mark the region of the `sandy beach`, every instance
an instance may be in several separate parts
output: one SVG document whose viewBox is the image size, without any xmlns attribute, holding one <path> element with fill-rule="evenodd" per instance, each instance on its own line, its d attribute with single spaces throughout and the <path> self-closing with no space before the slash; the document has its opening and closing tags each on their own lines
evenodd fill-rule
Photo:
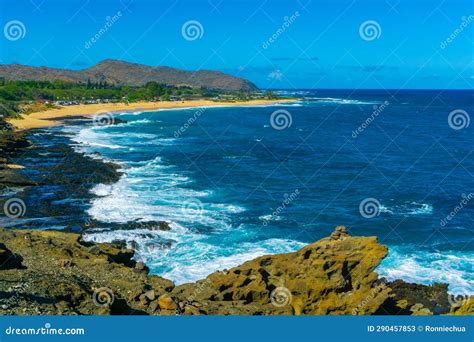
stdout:
<svg viewBox="0 0 474 342">
<path fill-rule="evenodd" d="M 169 109 L 190 107 L 217 106 L 248 106 L 269 105 L 288 102 L 294 102 L 296 99 L 282 99 L 278 100 L 256 100 L 233 102 L 221 102 L 206 100 L 194 100 L 170 102 L 137 102 L 128 104 L 120 103 L 114 103 L 62 106 L 59 108 L 23 115 L 21 119 L 11 119 L 7 121 L 18 129 L 23 130 L 53 126 L 62 124 L 60 121 L 55 119 L 71 116 L 76 116 L 81 115 L 85 116 L 99 114 L 104 112 L 131 111 Z"/>
</svg>

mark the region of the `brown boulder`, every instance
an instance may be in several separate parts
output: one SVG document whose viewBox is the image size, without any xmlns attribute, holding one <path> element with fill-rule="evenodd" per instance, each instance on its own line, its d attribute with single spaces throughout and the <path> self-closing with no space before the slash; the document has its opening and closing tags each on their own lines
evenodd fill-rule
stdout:
<svg viewBox="0 0 474 342">
<path fill-rule="evenodd" d="M 373 270 L 387 254 L 387 248 L 377 243 L 376 237 L 348 237 L 346 227 L 338 227 L 333 236 L 320 240 L 293 253 L 265 256 L 247 262 L 226 272 L 215 272 L 206 279 L 195 284 L 186 284 L 175 288 L 173 294 L 181 299 L 192 298 L 197 302 L 205 304 L 207 314 L 222 314 L 238 310 L 242 313 L 272 314 L 349 315 L 353 314 L 364 315 L 374 313 L 388 297 L 391 290 L 383 284 L 376 284 L 378 276 Z"/>
<path fill-rule="evenodd" d="M 167 294 L 162 294 L 158 299 L 158 304 L 161 310 L 175 310 L 177 309 L 177 305 L 176 304 L 171 297 Z"/>
</svg>

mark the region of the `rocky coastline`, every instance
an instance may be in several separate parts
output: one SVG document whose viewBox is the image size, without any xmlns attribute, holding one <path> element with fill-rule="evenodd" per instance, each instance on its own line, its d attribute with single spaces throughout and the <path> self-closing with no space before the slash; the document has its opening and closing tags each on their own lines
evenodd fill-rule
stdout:
<svg viewBox="0 0 474 342">
<path fill-rule="evenodd" d="M 309 245 L 294 253 L 264 256 L 260 257 L 228 270 L 218 271 L 199 281 L 176 286 L 171 281 L 155 275 L 149 275 L 147 266 L 133 259 L 134 251 L 126 248 L 124 244 L 96 244 L 83 241 L 80 234 L 50 231 L 0 229 L 0 315 L 430 315 L 437 314 L 466 315 L 474 313 L 474 301 L 472 297 L 455 303 L 449 300 L 446 283 L 429 286 L 406 283 L 400 280 L 389 282 L 380 278 L 374 270 L 387 253 L 387 247 L 378 243 L 376 237 L 351 237 L 345 227 L 339 226 L 332 235 Z"/>
<path fill-rule="evenodd" d="M 294 253 L 259 257 L 229 270 L 218 271 L 197 282 L 175 286 L 172 281 L 148 273 L 148 266 L 134 260 L 135 252 L 120 241 L 110 244 L 97 244 L 84 241 L 80 232 L 100 225 L 85 214 L 82 207 L 63 200 L 72 197 L 87 202 L 91 197 L 90 190 L 96 183 L 115 183 L 121 174 L 117 165 L 88 157 L 75 151 L 68 145 L 61 142 L 54 143 L 46 149 L 25 132 L 16 131 L 3 122 L 0 140 L 0 185 L 2 189 L 20 189 L 15 195 L 26 202 L 30 217 L 58 217 L 57 227 L 44 226 L 47 230 L 41 230 L 27 218 L 6 229 L 0 228 L 0 315 L 274 315 L 474 315 L 474 298 L 454 298 L 448 294 L 448 284 L 420 285 L 397 280 L 391 282 L 379 277 L 374 270 L 388 253 L 387 247 L 378 243 L 376 237 L 351 237 L 345 227 L 340 226 L 329 236 L 311 244 Z M 111 225 L 110 229 L 170 229 L 166 222 L 129 222 L 121 225 Z M 52 196 L 38 202 L 37 193 L 52 192 Z M 12 166 L 20 159 L 27 162 L 26 169 Z M 64 212 L 72 213 L 69 219 L 61 219 Z"/>
</svg>

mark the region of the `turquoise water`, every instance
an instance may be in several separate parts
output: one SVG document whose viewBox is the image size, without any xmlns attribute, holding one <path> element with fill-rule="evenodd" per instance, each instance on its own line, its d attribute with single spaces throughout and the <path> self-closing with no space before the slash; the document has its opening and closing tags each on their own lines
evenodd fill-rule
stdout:
<svg viewBox="0 0 474 342">
<path fill-rule="evenodd" d="M 137 244 L 139 258 L 147 262 L 152 271 L 180 283 L 196 280 L 218 269 L 228 268 L 263 254 L 288 252 L 328 235 L 338 225 L 346 225 L 353 235 L 375 235 L 390 248 L 390 253 L 377 270 L 384 276 L 429 284 L 435 281 L 449 282 L 452 292 L 472 293 L 474 289 L 474 247 L 472 243 L 474 204 L 472 200 L 474 167 L 472 125 L 458 130 L 451 127 L 448 118 L 450 112 L 459 108 L 473 114 L 473 92 L 448 92 L 406 91 L 402 92 L 370 91 L 298 91 L 303 101 L 284 105 L 256 107 L 202 108 L 114 114 L 128 123 L 110 126 L 93 125 L 64 127 L 78 149 L 120 163 L 125 173 L 117 184 L 96 186 L 92 191 L 96 196 L 87 210 L 92 217 L 104 222 L 125 222 L 133 220 L 167 220 L 173 227 L 168 231 L 94 229 L 87 234 L 87 239 L 98 241 L 126 240 Z M 450 215 L 463 199 L 467 198 L 461 209 Z"/>
</svg>

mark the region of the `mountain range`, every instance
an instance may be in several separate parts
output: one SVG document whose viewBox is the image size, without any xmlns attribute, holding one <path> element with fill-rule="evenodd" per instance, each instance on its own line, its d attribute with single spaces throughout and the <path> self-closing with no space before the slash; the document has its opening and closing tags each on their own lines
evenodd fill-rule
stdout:
<svg viewBox="0 0 474 342">
<path fill-rule="evenodd" d="M 110 84 L 121 85 L 140 86 L 152 81 L 173 86 L 188 86 L 192 88 L 204 88 L 227 91 L 253 91 L 258 89 L 253 83 L 245 79 L 233 76 L 217 71 L 205 70 L 189 71 L 163 66 L 158 66 L 154 67 L 145 65 L 110 59 L 107 59 L 89 68 L 81 70 L 74 70 L 44 67 L 37 67 L 15 64 L 6 64 L 0 65 L 0 76 L 7 80 L 35 80 L 48 81 L 59 80 L 84 83 L 88 81 L 95 82 L 106 82 Z"/>
</svg>

